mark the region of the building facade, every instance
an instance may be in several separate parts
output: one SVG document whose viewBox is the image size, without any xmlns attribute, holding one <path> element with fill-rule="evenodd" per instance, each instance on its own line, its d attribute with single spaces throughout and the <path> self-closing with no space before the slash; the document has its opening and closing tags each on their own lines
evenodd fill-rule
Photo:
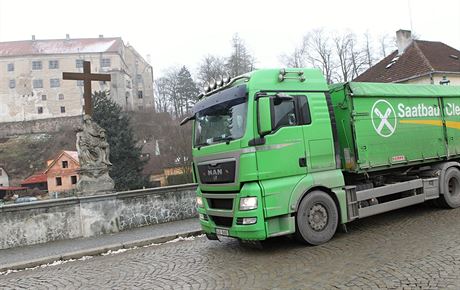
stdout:
<svg viewBox="0 0 460 290">
<path fill-rule="evenodd" d="M 139 54 L 132 46 L 124 44 L 121 38 L 104 38 L 102 35 L 98 38 L 71 39 L 68 35 L 66 39 L 46 40 L 36 40 L 34 36 L 31 40 L 7 42 L 0 42 L 0 122 L 24 121 L 60 117 L 76 116 L 83 114 L 83 81 L 62 80 L 62 72 L 83 72 L 83 61 L 91 61 L 92 73 L 106 73 L 111 75 L 111 82 L 92 82 L 92 91 L 110 90 L 110 96 L 127 111 L 144 110 L 154 110 L 153 79 L 152 67 Z"/>
<path fill-rule="evenodd" d="M 2 167 L 0 167 L 0 187 L 8 187 L 10 185 L 9 182 L 9 178 L 8 174 L 4 168 Z"/>
<path fill-rule="evenodd" d="M 48 161 L 48 166 L 44 173 L 46 175 L 47 179 L 48 192 L 65 192 L 70 191 L 76 189 L 76 185 L 78 181 L 79 177 L 77 171 L 80 167 L 78 156 L 78 153 L 75 151 L 62 151 L 57 157 L 52 160 Z"/>
<path fill-rule="evenodd" d="M 360 82 L 388 82 L 399 83 L 460 85 L 460 51 L 441 42 L 418 40 L 412 38 L 411 31 L 405 30 L 400 30 L 396 32 L 396 37 L 398 49 L 370 68 L 354 80 Z"/>
</svg>

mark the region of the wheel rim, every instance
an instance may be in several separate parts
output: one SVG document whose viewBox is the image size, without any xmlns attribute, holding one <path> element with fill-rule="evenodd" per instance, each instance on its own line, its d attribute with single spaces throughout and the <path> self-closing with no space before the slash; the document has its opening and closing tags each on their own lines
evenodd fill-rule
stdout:
<svg viewBox="0 0 460 290">
<path fill-rule="evenodd" d="M 453 177 L 449 179 L 448 184 L 448 189 L 449 195 L 456 198 L 460 197 L 460 183 L 458 179 L 454 177 Z"/>
<path fill-rule="evenodd" d="M 328 214 L 326 208 L 321 204 L 317 203 L 312 206 L 309 211 L 308 218 L 308 222 L 311 228 L 316 231 L 322 231 L 326 226 L 328 222 Z"/>
</svg>

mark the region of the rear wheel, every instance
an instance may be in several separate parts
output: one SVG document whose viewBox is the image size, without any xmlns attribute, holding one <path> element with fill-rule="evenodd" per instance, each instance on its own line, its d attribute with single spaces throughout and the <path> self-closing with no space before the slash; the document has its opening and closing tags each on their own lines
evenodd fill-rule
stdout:
<svg viewBox="0 0 460 290">
<path fill-rule="evenodd" d="M 313 191 L 304 197 L 299 206 L 296 217 L 296 238 L 302 242 L 314 245 L 322 244 L 330 240 L 335 233 L 338 225 L 338 211 L 334 201 L 327 193 L 320 191 Z"/>
<path fill-rule="evenodd" d="M 460 170 L 455 167 L 450 167 L 446 172 L 442 181 L 444 184 L 445 192 L 440 196 L 439 201 L 440 205 L 446 208 L 455 208 L 460 207 Z"/>
</svg>

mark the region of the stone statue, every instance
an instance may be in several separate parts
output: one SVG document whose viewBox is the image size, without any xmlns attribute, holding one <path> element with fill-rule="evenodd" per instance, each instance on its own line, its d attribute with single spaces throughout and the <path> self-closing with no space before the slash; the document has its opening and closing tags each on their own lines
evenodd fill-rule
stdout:
<svg viewBox="0 0 460 290">
<path fill-rule="evenodd" d="M 97 166 L 97 167 L 106 165 L 111 166 L 112 165 L 109 160 L 109 145 L 107 142 L 105 134 L 105 130 L 100 127 L 97 123 L 93 122 L 91 117 L 89 115 L 85 115 L 83 119 L 83 126 L 78 129 L 77 138 L 77 150 L 79 154 L 80 163 L 81 167 L 92 167 Z"/>
<path fill-rule="evenodd" d="M 105 192 L 111 192 L 114 187 L 114 183 L 108 174 L 109 168 L 112 164 L 109 160 L 110 151 L 105 132 L 98 124 L 93 121 L 90 115 L 84 115 L 82 127 L 78 128 L 76 136 L 77 140 L 76 145 L 78 153 L 80 165 L 80 171 L 79 169 L 80 178 L 77 184 L 77 189 L 80 194 L 85 195 L 90 195 Z"/>
</svg>

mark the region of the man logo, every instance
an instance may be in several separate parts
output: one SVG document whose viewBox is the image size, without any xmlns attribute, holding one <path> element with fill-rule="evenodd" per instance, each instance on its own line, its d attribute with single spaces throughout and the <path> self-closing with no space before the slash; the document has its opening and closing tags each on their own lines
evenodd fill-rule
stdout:
<svg viewBox="0 0 460 290">
<path fill-rule="evenodd" d="M 207 174 L 208 172 L 208 176 L 215 176 L 222 175 L 223 173 L 222 169 L 208 169 Z"/>
<path fill-rule="evenodd" d="M 376 132 L 381 136 L 386 138 L 391 136 L 395 132 L 397 123 L 397 119 L 395 111 L 392 105 L 388 101 L 384 100 L 377 100 L 374 104 L 371 110 L 371 118 L 373 126 Z"/>
</svg>

